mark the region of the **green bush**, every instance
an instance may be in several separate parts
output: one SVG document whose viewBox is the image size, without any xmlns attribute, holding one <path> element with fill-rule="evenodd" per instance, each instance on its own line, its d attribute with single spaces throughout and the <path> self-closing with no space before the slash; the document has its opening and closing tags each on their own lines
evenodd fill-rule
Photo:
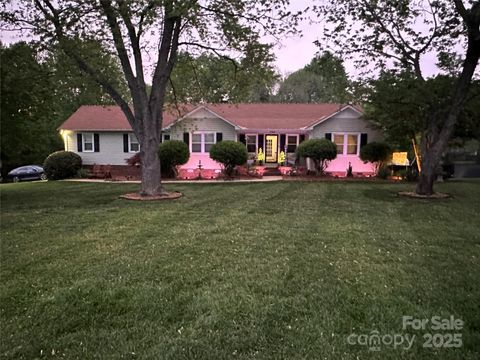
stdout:
<svg viewBox="0 0 480 360">
<path fill-rule="evenodd" d="M 86 169 L 83 168 L 79 169 L 79 170 L 76 175 L 77 178 L 88 178 L 89 176 L 89 171 Z"/>
<path fill-rule="evenodd" d="M 214 160 L 219 162 L 223 164 L 224 168 L 224 172 L 227 177 L 232 177 L 234 172 L 235 166 L 242 165 L 246 163 L 248 159 L 248 154 L 245 145 L 239 142 L 231 141 L 222 141 L 213 145 L 210 151 L 210 157 Z"/>
<path fill-rule="evenodd" d="M 365 162 L 372 162 L 375 166 L 375 171 L 377 175 L 379 175 L 379 171 L 390 158 L 391 158 L 392 150 L 388 144 L 381 142 L 372 142 L 363 146 L 360 150 L 360 159 Z"/>
<path fill-rule="evenodd" d="M 75 177 L 82 166 L 82 160 L 80 156 L 72 152 L 66 151 L 58 151 L 51 154 L 45 159 L 43 167 L 46 175 L 49 180 L 56 180 L 68 178 Z"/>
<path fill-rule="evenodd" d="M 381 166 L 377 171 L 377 177 L 383 179 L 387 179 L 389 177 L 390 173 L 390 169 L 386 166 Z"/>
<path fill-rule="evenodd" d="M 315 170 L 317 174 L 323 175 L 329 161 L 335 159 L 337 155 L 336 145 L 328 139 L 311 139 L 303 142 L 298 146 L 297 151 L 297 156 L 305 158 L 311 158 L 315 165 Z"/>
<path fill-rule="evenodd" d="M 416 182 L 418 179 L 418 170 L 414 167 L 409 167 L 406 171 L 404 180 L 408 181 L 409 182 Z"/>
<path fill-rule="evenodd" d="M 185 142 L 176 140 L 171 140 L 161 143 L 158 150 L 161 165 L 162 175 L 166 177 L 176 177 L 177 173 L 177 166 L 182 165 L 188 162 L 190 155 L 188 146 Z"/>
</svg>

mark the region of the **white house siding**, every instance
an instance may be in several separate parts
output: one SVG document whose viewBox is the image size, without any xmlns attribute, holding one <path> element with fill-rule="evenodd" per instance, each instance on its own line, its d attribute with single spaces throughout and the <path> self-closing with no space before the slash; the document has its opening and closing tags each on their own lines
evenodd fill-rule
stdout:
<svg viewBox="0 0 480 360">
<path fill-rule="evenodd" d="M 183 141 L 184 132 L 188 132 L 190 141 L 192 138 L 191 133 L 197 131 L 218 133 L 222 133 L 222 140 L 236 140 L 236 134 L 234 126 L 223 120 L 215 116 L 211 112 L 201 109 L 187 118 L 180 121 L 170 128 L 170 139 Z M 192 170 L 198 168 L 199 164 L 202 164 L 203 169 L 220 169 L 221 165 L 209 157 L 209 153 L 193 153 L 190 146 L 190 157 L 188 162 L 182 166 L 182 169 Z"/>
<path fill-rule="evenodd" d="M 95 164 L 106 165 L 106 164 L 113 165 L 127 165 L 125 160 L 136 154 L 134 153 L 125 153 L 123 146 L 123 134 L 128 132 L 104 132 L 90 131 L 93 133 L 99 133 L 99 138 L 100 152 L 78 152 L 77 141 L 77 132 L 69 132 L 63 136 L 66 150 L 74 152 L 81 156 L 84 165 L 91 165 Z"/>
<path fill-rule="evenodd" d="M 212 113 L 203 109 L 201 109 L 192 114 L 187 118 L 180 121 L 170 128 L 171 140 L 183 140 L 183 133 L 188 132 L 202 131 L 221 132 L 223 135 L 223 140 L 236 140 L 236 134 L 234 126 L 219 118 L 214 116 Z"/>
<path fill-rule="evenodd" d="M 372 128 L 370 124 L 365 120 L 361 119 L 361 115 L 351 109 L 347 109 L 342 112 L 323 122 L 314 127 L 311 133 L 311 138 L 324 138 L 326 133 L 341 132 L 366 133 L 368 134 L 368 142 L 381 140 L 382 136 L 380 132 Z"/>
<path fill-rule="evenodd" d="M 372 128 L 370 124 L 365 120 L 361 119 L 361 115 L 351 109 L 345 109 L 345 110 L 314 127 L 310 134 L 310 138 L 325 138 L 325 133 L 366 133 L 368 137 L 368 142 L 377 141 L 382 140 L 382 134 L 377 130 Z M 330 162 L 326 170 L 327 172 L 338 173 L 345 173 L 349 163 L 352 165 L 353 172 L 360 173 L 373 173 L 374 169 L 373 165 L 370 163 L 365 163 L 360 159 L 358 155 L 345 155 L 337 155 L 336 159 Z M 313 169 L 311 161 L 307 161 L 309 169 Z"/>
</svg>

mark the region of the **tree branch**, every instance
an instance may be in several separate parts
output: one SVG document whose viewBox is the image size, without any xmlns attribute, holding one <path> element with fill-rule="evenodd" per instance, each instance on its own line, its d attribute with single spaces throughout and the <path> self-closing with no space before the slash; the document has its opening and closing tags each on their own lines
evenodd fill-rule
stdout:
<svg viewBox="0 0 480 360">
<path fill-rule="evenodd" d="M 61 48 L 65 53 L 69 57 L 76 62 L 80 69 L 89 75 L 110 94 L 115 102 L 120 106 L 127 118 L 132 128 L 135 126 L 135 118 L 127 103 L 109 81 L 91 66 L 74 50 L 74 46 L 70 46 L 70 41 L 65 35 L 60 19 L 58 10 L 56 10 L 50 0 L 43 0 L 50 12 L 50 14 L 48 11 L 39 0 L 34 0 L 37 7 L 44 15 L 47 20 L 51 21 L 54 26 L 57 39 Z"/>
<path fill-rule="evenodd" d="M 101 6 L 107 18 L 107 22 L 114 40 L 114 44 L 118 54 L 121 64 L 123 70 L 129 87 L 132 94 L 137 92 L 137 86 L 136 78 L 131 67 L 127 50 L 126 50 L 121 31 L 115 14 L 111 4 L 111 0 L 100 0 Z M 133 96 L 134 106 L 136 110 L 141 108 L 136 101 L 137 96 Z"/>
<path fill-rule="evenodd" d="M 119 12 L 124 22 L 127 29 L 133 53 L 135 63 L 136 73 L 136 77 L 138 81 L 138 85 L 143 88 L 145 87 L 145 83 L 143 71 L 143 65 L 141 52 L 140 45 L 140 34 L 136 32 L 136 30 L 131 20 L 127 5 L 124 0 L 118 0 L 119 8 Z"/>
</svg>

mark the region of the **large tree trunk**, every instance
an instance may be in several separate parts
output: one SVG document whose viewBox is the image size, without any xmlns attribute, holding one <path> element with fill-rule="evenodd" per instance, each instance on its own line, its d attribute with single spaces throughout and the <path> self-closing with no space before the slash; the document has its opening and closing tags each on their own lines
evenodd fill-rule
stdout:
<svg viewBox="0 0 480 360">
<path fill-rule="evenodd" d="M 158 145 L 159 145 L 156 141 L 148 140 L 143 143 L 143 147 L 141 151 L 141 196 L 150 196 L 159 195 L 163 193 L 161 181 L 161 176 L 160 161 L 158 155 Z"/>
<path fill-rule="evenodd" d="M 437 175 L 436 169 L 437 169 L 440 157 L 432 151 L 427 150 L 425 154 L 422 158 L 422 170 L 421 170 L 416 188 L 416 193 L 423 195 L 432 195 L 434 190 L 433 189 L 434 183 L 436 179 Z"/>
<path fill-rule="evenodd" d="M 463 64 L 463 68 L 453 93 L 452 99 L 441 127 L 436 124 L 439 119 L 432 117 L 429 121 L 429 125 L 422 139 L 422 167 L 416 189 L 417 193 L 423 195 L 430 195 L 434 192 L 433 187 L 436 176 L 436 170 L 440 162 L 442 154 L 445 150 L 452 135 L 460 113 L 463 109 L 470 85 L 473 76 L 480 57 L 480 34 L 479 30 L 480 8 L 480 3 L 477 3 L 472 9 L 473 15 L 466 20 L 468 28 L 468 45 L 465 59 Z"/>
<path fill-rule="evenodd" d="M 163 192 L 161 181 L 161 170 L 158 152 L 160 141 L 161 131 L 158 125 L 159 121 L 153 121 L 150 119 L 143 119 L 143 124 L 144 128 L 139 132 L 140 136 L 139 140 L 141 149 L 140 155 L 141 159 L 141 190 L 140 192 L 142 196 L 150 196 L 161 195 Z"/>
</svg>

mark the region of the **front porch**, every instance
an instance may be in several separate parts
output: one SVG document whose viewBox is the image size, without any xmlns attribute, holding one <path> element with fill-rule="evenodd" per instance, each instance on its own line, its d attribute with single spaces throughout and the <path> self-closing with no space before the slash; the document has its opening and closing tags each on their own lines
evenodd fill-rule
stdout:
<svg viewBox="0 0 480 360">
<path fill-rule="evenodd" d="M 248 132 L 237 132 L 237 140 L 244 143 L 249 154 L 249 159 L 255 159 L 260 150 L 264 155 L 264 161 L 265 165 L 272 165 L 269 167 L 276 167 L 279 163 L 280 155 L 282 151 L 285 156 L 285 163 L 294 165 L 296 158 L 296 150 L 299 144 L 305 140 L 307 136 L 306 131 L 292 130 L 287 129 L 283 130 L 260 129 L 255 131 L 250 129 Z"/>
</svg>

